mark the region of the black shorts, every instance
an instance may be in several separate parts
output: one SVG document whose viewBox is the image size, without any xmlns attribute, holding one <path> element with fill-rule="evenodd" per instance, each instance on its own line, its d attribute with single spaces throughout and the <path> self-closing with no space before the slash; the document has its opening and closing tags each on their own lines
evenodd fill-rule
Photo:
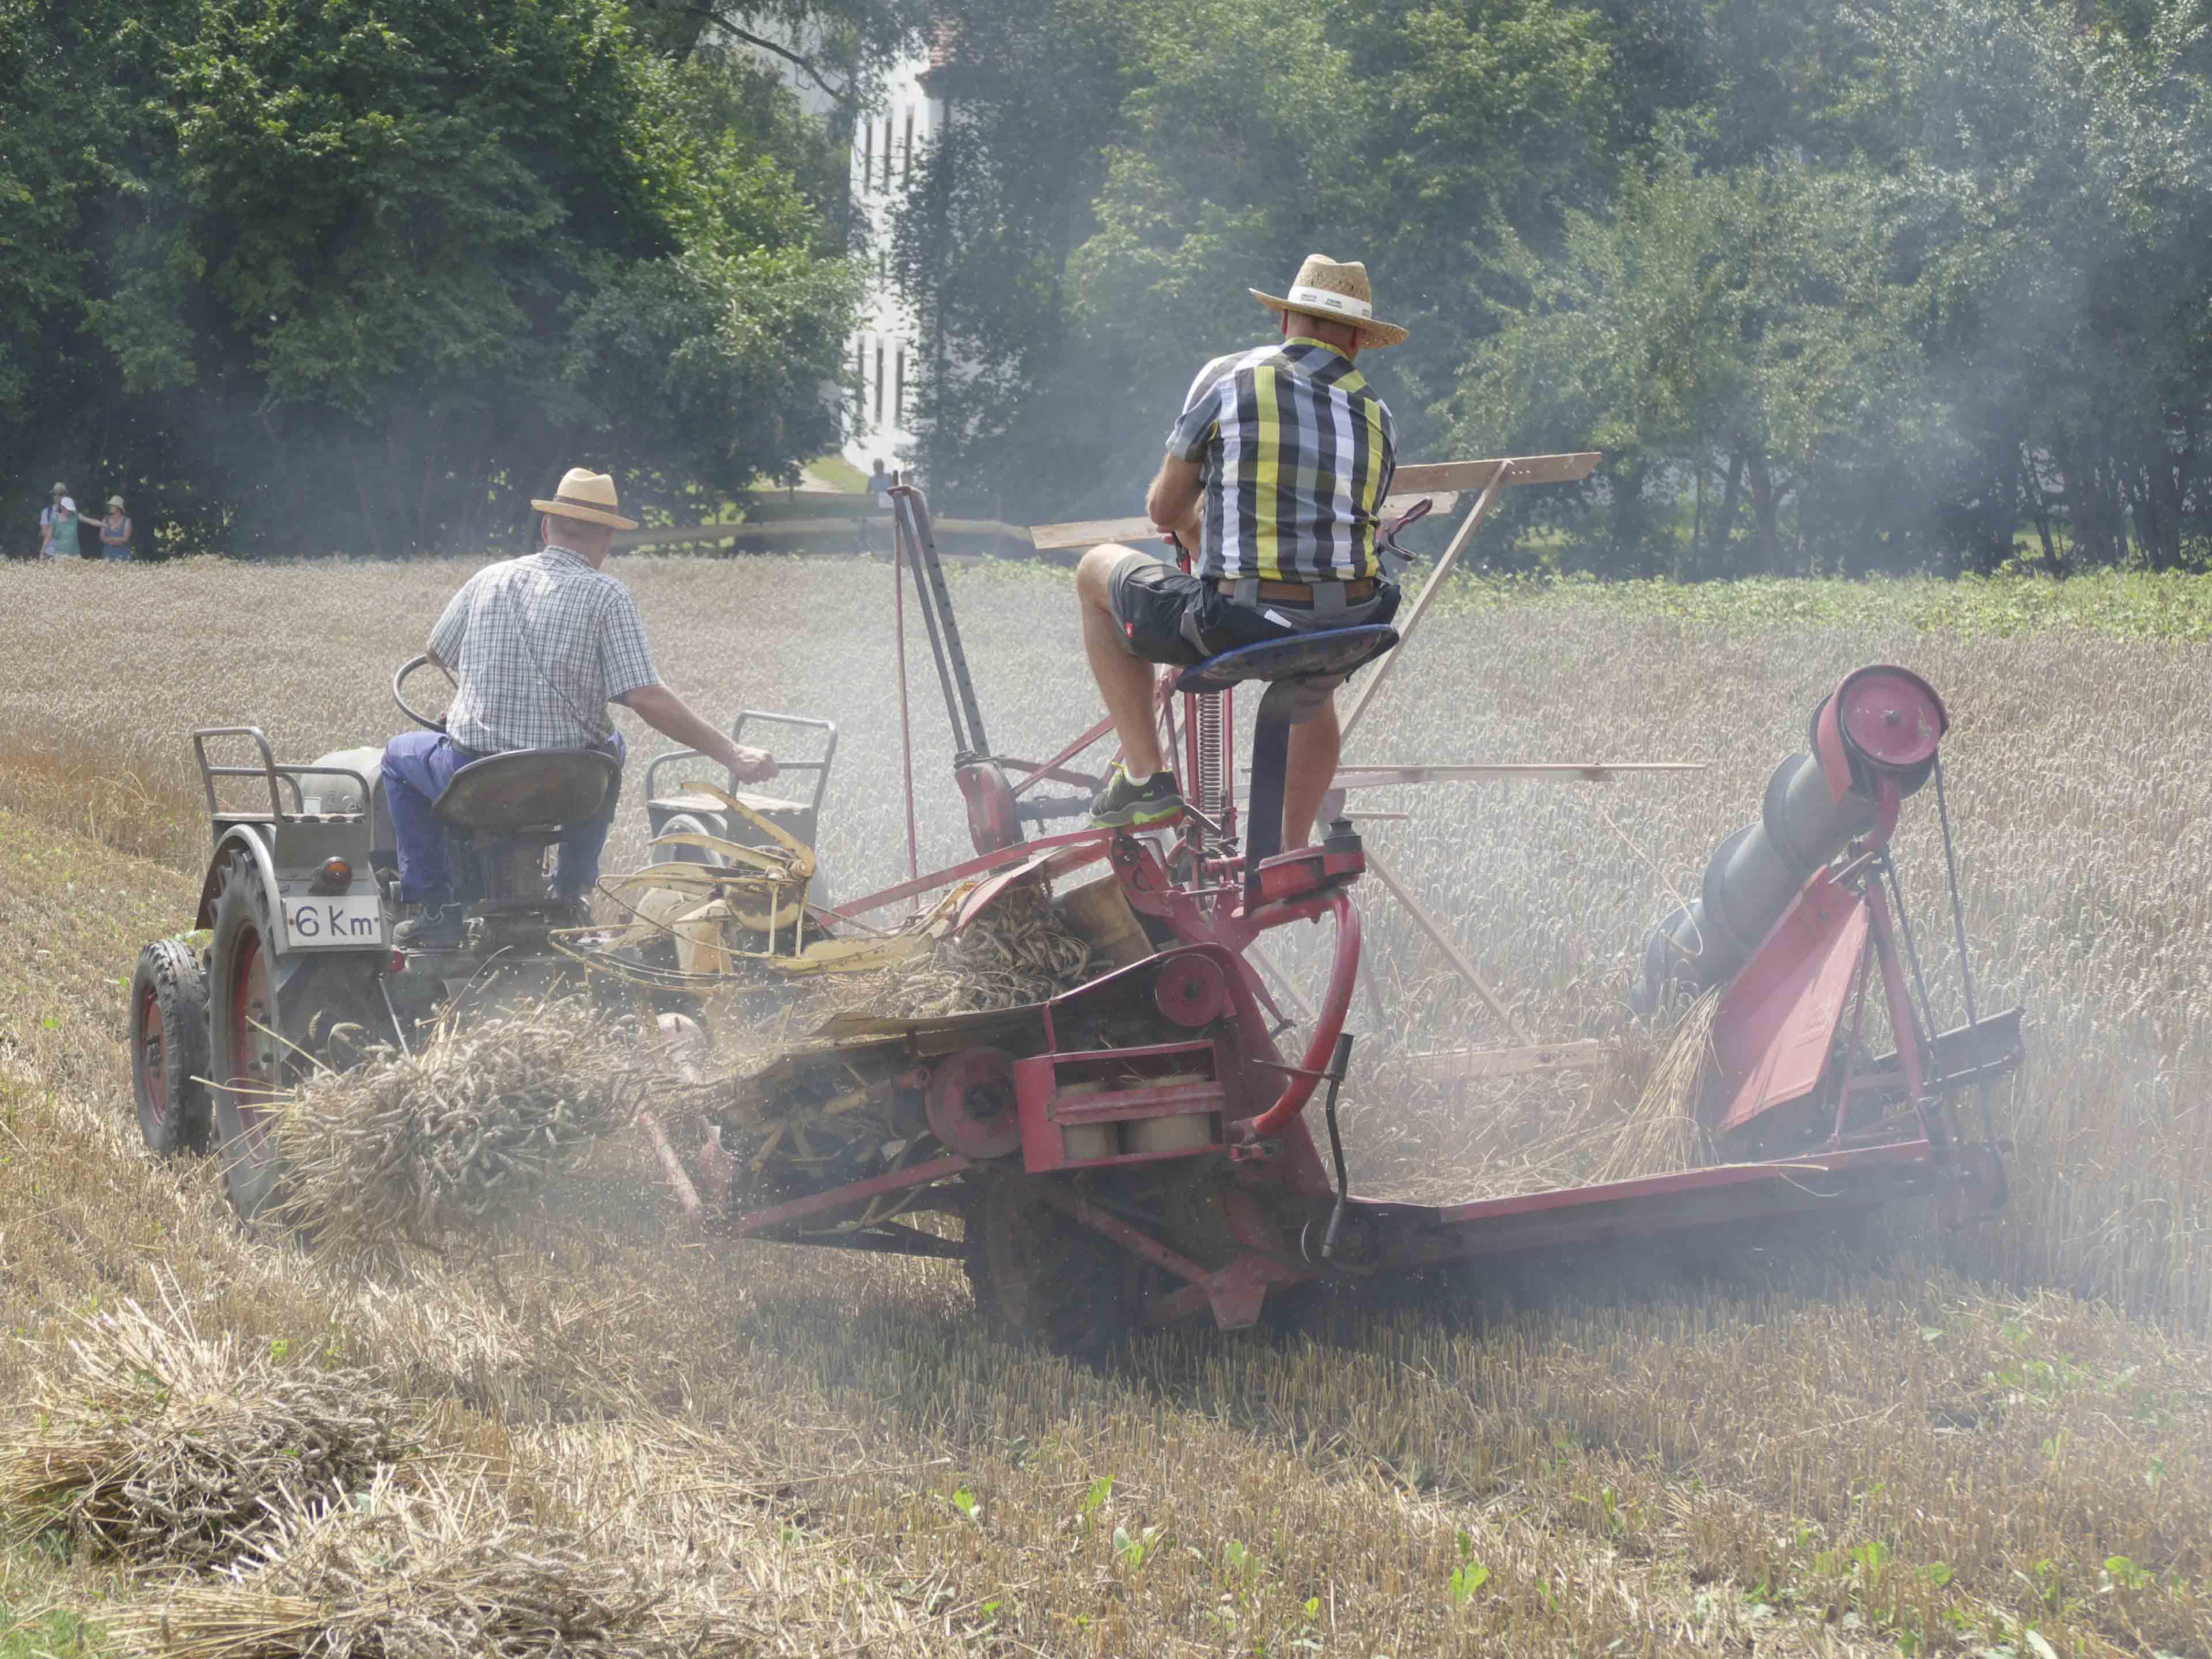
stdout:
<svg viewBox="0 0 2212 1659">
<path fill-rule="evenodd" d="M 1126 649 L 1140 659 L 1183 667 L 1229 650 L 1302 632 L 1314 627 L 1347 627 L 1389 622 L 1397 607 L 1401 594 L 1394 583 L 1377 578 L 1374 593 L 1325 623 L 1305 623 L 1309 605 L 1267 599 L 1256 607 L 1237 604 L 1213 584 L 1142 553 L 1133 552 L 1115 568 L 1109 585 L 1109 600 Z M 1267 619 L 1267 611 L 1291 619 L 1288 627 Z"/>
</svg>

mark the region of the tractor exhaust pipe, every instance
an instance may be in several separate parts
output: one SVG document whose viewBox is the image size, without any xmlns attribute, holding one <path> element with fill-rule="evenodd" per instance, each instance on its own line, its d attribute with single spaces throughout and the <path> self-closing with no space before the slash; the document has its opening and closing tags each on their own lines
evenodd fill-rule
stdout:
<svg viewBox="0 0 2212 1659">
<path fill-rule="evenodd" d="M 1788 757 L 1775 769 L 1765 788 L 1759 819 L 1723 840 L 1707 865 L 1699 896 L 1663 920 L 1647 943 L 1632 1006 L 1646 1018 L 1674 998 L 1694 995 L 1731 981 L 1812 876 L 1863 836 L 1887 838 L 1899 802 L 1926 783 L 1948 720 L 1939 697 L 1923 680 L 1900 667 L 1877 665 L 1856 670 L 1814 709 L 1808 738 L 1811 752 Z"/>
</svg>

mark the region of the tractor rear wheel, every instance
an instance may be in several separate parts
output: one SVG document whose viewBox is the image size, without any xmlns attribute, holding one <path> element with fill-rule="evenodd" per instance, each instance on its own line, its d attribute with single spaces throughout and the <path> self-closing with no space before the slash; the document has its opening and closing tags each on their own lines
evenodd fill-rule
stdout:
<svg viewBox="0 0 2212 1659">
<path fill-rule="evenodd" d="M 210 1132 L 210 1103 L 206 1082 L 209 1061 L 208 1000 L 205 978 L 197 953 L 181 939 L 169 939 L 151 943 L 142 949 L 131 985 L 131 1045 L 133 1090 L 143 1140 L 149 1150 L 161 1157 L 205 1151 Z"/>
<path fill-rule="evenodd" d="M 276 925 L 259 873 L 249 859 L 234 854 L 222 871 L 215 910 L 210 963 L 210 1075 L 216 1081 L 212 1113 L 227 1196 L 240 1218 L 252 1222 L 270 1201 L 280 1183 L 281 1163 L 270 1139 L 273 1104 L 330 1056 L 331 1035 L 344 1025 L 380 1033 L 387 1025 L 375 992 L 376 957 L 370 953 L 279 954 Z M 363 1045 L 356 1044 L 338 1056 L 345 1060 Z"/>
<path fill-rule="evenodd" d="M 1133 1323 L 1142 1267 L 1138 1259 L 1048 1203 L 1035 1178 L 1005 1174 L 988 1180 L 966 1209 L 964 1267 L 978 1308 L 988 1321 L 1018 1336 L 1045 1342 L 1054 1352 L 1078 1356 L 1095 1354 L 1111 1347 Z"/>
</svg>

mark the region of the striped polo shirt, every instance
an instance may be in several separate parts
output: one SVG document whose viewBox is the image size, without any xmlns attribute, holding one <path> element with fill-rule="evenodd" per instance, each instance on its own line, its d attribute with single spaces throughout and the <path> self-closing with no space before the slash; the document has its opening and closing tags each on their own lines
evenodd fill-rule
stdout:
<svg viewBox="0 0 2212 1659">
<path fill-rule="evenodd" d="M 1391 413 L 1341 351 L 1314 338 L 1297 337 L 1212 360 L 1195 378 L 1166 444 L 1171 456 L 1203 464 L 1202 547 L 1196 574 L 1206 578 L 1252 576 L 1291 580 L 1352 580 L 1377 574 L 1376 546 L 1379 510 L 1395 469 L 1395 435 Z"/>
</svg>

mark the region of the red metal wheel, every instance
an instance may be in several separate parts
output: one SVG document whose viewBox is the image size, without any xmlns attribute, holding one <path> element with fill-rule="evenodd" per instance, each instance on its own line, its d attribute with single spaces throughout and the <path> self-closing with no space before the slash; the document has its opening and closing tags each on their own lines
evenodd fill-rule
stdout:
<svg viewBox="0 0 2212 1659">
<path fill-rule="evenodd" d="M 136 1004 L 133 1029 L 137 1034 L 137 1079 L 143 1089 L 142 1109 L 149 1121 L 165 1133 L 168 1127 L 170 1109 L 164 1060 L 164 1039 L 155 988 L 150 985 L 144 987 Z"/>
<path fill-rule="evenodd" d="M 222 872 L 210 951 L 211 1050 L 210 1074 L 222 1085 L 215 1091 L 213 1115 L 227 1195 L 239 1214 L 250 1221 L 270 1202 L 282 1170 L 269 1135 L 276 1098 L 288 1092 L 330 1052 L 332 1033 L 353 1024 L 368 1030 L 385 1028 L 375 987 L 377 958 L 368 952 L 278 955 L 271 902 L 252 860 L 235 854 Z"/>
<path fill-rule="evenodd" d="M 1187 1029 L 1199 1029 L 1220 1018 L 1231 1006 L 1226 979 L 1218 963 L 1200 952 L 1192 951 L 1175 956 L 1162 966 L 1154 990 L 1154 1001 L 1163 1016 Z"/>
<path fill-rule="evenodd" d="M 958 1052 L 935 1065 L 924 1101 L 930 1127 L 949 1150 L 972 1159 L 987 1161 L 1006 1157 L 1019 1150 L 1021 1140 L 1014 1079 L 1014 1057 L 1003 1049 L 979 1045 Z"/>
</svg>

